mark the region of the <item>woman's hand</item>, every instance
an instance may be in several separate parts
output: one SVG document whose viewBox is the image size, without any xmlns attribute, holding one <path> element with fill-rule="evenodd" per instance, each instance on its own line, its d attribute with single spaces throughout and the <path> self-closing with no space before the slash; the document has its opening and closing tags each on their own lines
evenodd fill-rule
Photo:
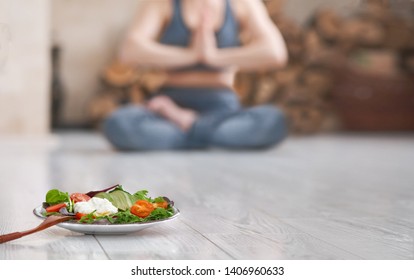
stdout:
<svg viewBox="0 0 414 280">
<path fill-rule="evenodd" d="M 216 39 L 215 34 L 214 25 L 212 21 L 211 10 L 207 3 L 203 9 L 200 22 L 198 26 L 194 31 L 192 48 L 195 53 L 200 63 L 212 66 L 216 57 L 218 52 Z"/>
</svg>

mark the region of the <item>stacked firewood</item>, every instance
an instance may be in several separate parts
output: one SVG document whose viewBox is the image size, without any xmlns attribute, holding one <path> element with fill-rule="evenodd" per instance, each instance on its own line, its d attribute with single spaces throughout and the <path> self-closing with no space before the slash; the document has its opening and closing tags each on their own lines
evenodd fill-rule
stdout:
<svg viewBox="0 0 414 280">
<path fill-rule="evenodd" d="M 267 0 L 266 3 L 270 16 L 281 32 L 286 42 L 290 59 L 288 66 L 281 70 L 267 71 L 260 73 L 239 73 L 236 82 L 236 87 L 245 105 L 253 105 L 272 103 L 284 110 L 290 121 L 292 131 L 296 133 L 309 133 L 341 129 L 341 121 L 332 102 L 333 92 L 339 76 L 344 73 L 339 70 L 352 66 L 360 68 L 365 68 L 378 78 L 397 76 L 404 76 L 406 80 L 412 79 L 414 72 L 414 22 L 412 18 L 402 18 L 391 9 L 388 1 L 380 0 L 369 0 L 364 2 L 361 8 L 346 16 L 329 9 L 319 9 L 304 26 L 300 26 L 283 14 L 283 0 Z"/>
<path fill-rule="evenodd" d="M 249 106 L 265 104 L 273 104 L 283 110 L 289 118 L 292 132 L 304 134 L 338 129 L 340 125 L 332 103 L 332 91 L 335 84 L 335 72 L 350 63 L 350 56 L 355 62 L 356 52 L 360 54 L 361 50 L 371 58 L 390 61 L 390 56 L 396 59 L 388 63 L 389 67 L 371 67 L 373 71 L 377 71 L 381 74 L 393 75 L 397 72 L 414 75 L 414 25 L 412 19 L 401 18 L 391 10 L 386 0 L 367 0 L 361 8 L 350 15 L 345 16 L 331 10 L 325 9 L 317 11 L 306 25 L 300 25 L 283 15 L 283 0 L 267 0 L 265 3 L 272 19 L 281 32 L 286 42 L 289 54 L 289 63 L 285 68 L 277 70 L 266 70 L 251 72 L 239 72 L 236 77 L 235 89 L 244 105 Z M 137 71 L 115 62 L 107 67 L 103 73 L 102 90 L 92 101 L 90 111 L 93 121 L 98 122 L 110 112 L 125 103 L 142 103 L 144 99 L 161 86 L 165 78 L 161 72 L 147 71 Z"/>
</svg>

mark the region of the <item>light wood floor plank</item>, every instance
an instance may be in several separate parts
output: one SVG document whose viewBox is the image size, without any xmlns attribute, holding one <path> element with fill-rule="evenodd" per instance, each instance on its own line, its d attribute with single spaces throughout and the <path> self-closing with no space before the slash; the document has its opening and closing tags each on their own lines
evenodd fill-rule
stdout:
<svg viewBox="0 0 414 280">
<path fill-rule="evenodd" d="M 318 219 L 284 219 L 284 222 L 315 237 L 367 259 L 414 259 L 413 242 L 413 234 L 412 229 L 399 225 L 398 227 L 388 221 L 382 221 L 378 224 L 378 219 L 367 218 L 358 220 L 356 219 L 330 219 L 322 218 Z M 398 231 L 395 229 L 399 227 Z"/>
</svg>

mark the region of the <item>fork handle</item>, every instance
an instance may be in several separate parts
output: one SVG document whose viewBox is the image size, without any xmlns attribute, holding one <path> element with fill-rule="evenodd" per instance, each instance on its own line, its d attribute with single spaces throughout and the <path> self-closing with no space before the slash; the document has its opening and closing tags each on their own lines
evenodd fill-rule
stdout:
<svg viewBox="0 0 414 280">
<path fill-rule="evenodd" d="M 40 225 L 32 229 L 26 231 L 20 232 L 16 232 L 3 235 L 0 236 L 0 244 L 3 243 L 20 238 L 27 235 L 38 232 L 55 225 L 62 222 L 74 219 L 74 217 L 72 216 L 50 216 L 44 220 Z"/>
<path fill-rule="evenodd" d="M 3 243 L 8 242 L 13 240 L 18 239 L 26 235 L 27 234 L 25 234 L 21 232 L 13 232 L 15 233 L 11 233 L 3 235 L 0 236 L 0 244 Z"/>
</svg>

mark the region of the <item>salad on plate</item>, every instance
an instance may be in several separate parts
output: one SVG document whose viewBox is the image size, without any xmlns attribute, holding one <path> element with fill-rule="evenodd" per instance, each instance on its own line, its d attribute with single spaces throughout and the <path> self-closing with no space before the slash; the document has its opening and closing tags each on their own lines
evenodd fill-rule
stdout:
<svg viewBox="0 0 414 280">
<path fill-rule="evenodd" d="M 148 190 L 142 190 L 131 193 L 123 189 L 122 185 L 116 185 L 101 191 L 93 191 L 86 193 L 75 192 L 73 193 L 64 192 L 57 189 L 52 189 L 48 191 L 40 211 L 41 215 L 45 217 L 52 215 L 60 215 L 73 216 L 77 223 L 84 224 L 131 224 L 152 222 L 165 220 L 177 215 L 178 211 L 174 206 L 173 202 L 166 197 L 159 197 L 151 198 L 148 194 Z"/>
</svg>

